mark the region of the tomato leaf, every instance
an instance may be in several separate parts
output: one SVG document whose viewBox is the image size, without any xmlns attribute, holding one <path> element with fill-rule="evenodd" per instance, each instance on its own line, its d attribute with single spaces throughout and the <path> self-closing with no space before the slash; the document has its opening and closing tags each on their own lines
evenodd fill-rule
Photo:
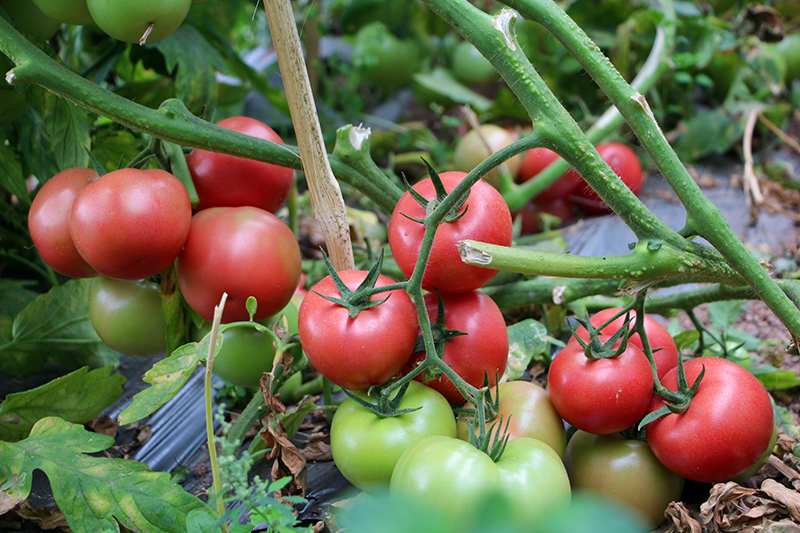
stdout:
<svg viewBox="0 0 800 533">
<path fill-rule="evenodd" d="M 0 442 L 0 481 L 5 481 L 4 488 L 11 496 L 26 497 L 30 494 L 33 469 L 42 470 L 49 479 L 55 501 L 64 514 L 72 530 L 89 532 L 120 531 L 120 525 L 133 532 L 162 533 L 184 531 L 188 513 L 196 509 L 212 514 L 206 504 L 170 480 L 168 473 L 152 472 L 146 465 L 130 460 L 92 457 L 85 454 L 101 452 L 114 444 L 112 437 L 94 433 L 55 417 L 47 417 L 35 424 L 28 438 L 17 443 Z"/>
<path fill-rule="evenodd" d="M 443 76 L 436 76 L 426 73 L 417 73 L 413 75 L 413 80 L 427 90 L 461 104 L 467 104 L 478 111 L 487 111 L 492 105 L 492 101 L 473 91 L 452 78 Z"/>
<path fill-rule="evenodd" d="M 755 368 L 751 368 L 751 373 L 756 376 L 766 389 L 773 390 L 781 390 L 788 389 L 800 386 L 800 376 L 796 371 L 779 369 L 770 365 L 763 365 Z"/>
<path fill-rule="evenodd" d="M 49 138 L 51 150 L 59 169 L 64 169 L 76 167 L 87 167 L 89 162 L 88 155 L 86 149 L 91 147 L 91 139 L 90 134 L 93 124 L 93 115 L 84 109 L 67 101 L 49 92 L 45 92 L 42 99 L 38 102 L 37 109 L 41 115 L 46 133 Z"/>
<path fill-rule="evenodd" d="M 546 327 L 538 321 L 531 319 L 527 319 L 508 327 L 509 343 L 509 357 L 505 372 L 505 376 L 508 380 L 521 378 L 525 371 L 534 361 L 541 362 L 547 366 L 550 362 L 549 351 L 550 341 L 548 337 Z"/>
<path fill-rule="evenodd" d="M 122 394 L 124 385 L 127 380 L 119 373 L 111 374 L 113 367 L 108 366 L 90 371 L 85 367 L 30 390 L 8 395 L 0 406 L 0 440 L 11 442 L 15 442 L 26 438 L 37 421 L 50 416 L 57 416 L 69 422 L 80 424 L 89 422 L 117 400 Z"/>
<path fill-rule="evenodd" d="M 744 310 L 745 301 L 735 300 L 733 301 L 725 301 L 711 302 L 708 306 L 708 315 L 711 326 L 718 330 L 723 331 L 733 326 Z"/>
<path fill-rule="evenodd" d="M 35 372 L 50 360 L 55 360 L 71 370 L 83 367 L 97 368 L 118 365 L 119 354 L 107 346 L 98 336 L 91 323 L 88 310 L 89 279 L 73 279 L 38 296 L 15 317 L 10 331 L 0 330 L 0 371 L 16 376 L 26 375 Z"/>
<path fill-rule="evenodd" d="M 191 112 L 197 113 L 206 107 L 212 106 L 216 103 L 218 96 L 218 88 L 216 78 L 216 72 L 225 69 L 225 63 L 215 48 L 211 46 L 195 28 L 187 25 L 182 25 L 167 39 L 162 40 L 153 44 L 163 54 L 168 70 L 174 75 L 176 91 Z"/>
<path fill-rule="evenodd" d="M 679 352 L 686 348 L 690 347 L 699 340 L 700 336 L 700 332 L 696 330 L 685 330 L 674 336 L 674 340 L 677 348 Z"/>
<path fill-rule="evenodd" d="M 713 153 L 721 154 L 728 150 L 733 144 L 741 138 L 743 129 L 742 123 L 729 116 L 724 110 L 718 108 L 708 112 L 699 112 L 691 119 L 681 122 L 678 128 L 679 134 L 674 147 L 682 161 L 693 161 Z"/>
<path fill-rule="evenodd" d="M 129 131 L 121 130 L 115 130 L 108 128 L 96 133 L 93 139 L 92 156 L 102 165 L 106 172 L 116 170 L 134 158 L 141 150 L 141 141 Z"/>
<path fill-rule="evenodd" d="M 146 372 L 143 378 L 145 382 L 151 385 L 134 396 L 132 403 L 119 414 L 118 418 L 119 424 L 124 425 L 141 420 L 154 412 L 162 405 L 174 397 L 187 381 L 201 360 L 205 359 L 208 353 L 210 338 L 210 333 L 200 341 L 182 345 L 171 353 L 171 355 L 155 364 L 151 369 Z M 218 335 L 216 349 L 217 354 L 222 343 L 222 335 Z"/>
<path fill-rule="evenodd" d="M 27 189 L 20 159 L 16 153 L 5 145 L 0 144 L 0 186 L 9 193 L 17 196 L 26 205 L 30 205 L 30 196 Z"/>
</svg>

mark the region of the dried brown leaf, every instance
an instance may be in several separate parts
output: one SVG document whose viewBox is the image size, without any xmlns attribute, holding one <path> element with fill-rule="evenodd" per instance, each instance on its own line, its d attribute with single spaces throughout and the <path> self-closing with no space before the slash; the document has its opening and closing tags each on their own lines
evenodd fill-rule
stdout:
<svg viewBox="0 0 800 533">
<path fill-rule="evenodd" d="M 702 527 L 699 521 L 694 517 L 692 512 L 681 502 L 671 502 L 665 512 L 667 519 L 672 521 L 674 525 L 676 533 L 703 533 Z"/>
<path fill-rule="evenodd" d="M 4 491 L 0 489 L 0 516 L 4 515 L 13 509 L 19 504 L 24 501 L 24 498 L 15 498 L 9 495 Z"/>
<path fill-rule="evenodd" d="M 800 522 L 800 495 L 797 491 L 789 489 L 783 485 L 772 479 L 765 479 L 761 486 L 761 490 L 768 496 L 783 506 L 794 521 Z"/>
<path fill-rule="evenodd" d="M 110 416 L 104 414 L 103 416 L 96 418 L 88 423 L 87 425 L 93 432 L 113 437 L 116 437 L 119 432 L 119 427 Z"/>
<path fill-rule="evenodd" d="M 307 461 L 327 461 L 332 460 L 332 457 L 330 444 L 322 441 L 318 441 L 316 442 L 311 442 L 309 445 L 302 449 L 302 454 Z"/>
<path fill-rule="evenodd" d="M 38 526 L 41 530 L 53 530 L 57 529 L 66 532 L 71 532 L 63 513 L 57 509 L 50 509 L 46 508 L 38 509 L 33 508 L 28 501 L 24 501 L 12 512 L 20 518 L 32 522 Z"/>
</svg>

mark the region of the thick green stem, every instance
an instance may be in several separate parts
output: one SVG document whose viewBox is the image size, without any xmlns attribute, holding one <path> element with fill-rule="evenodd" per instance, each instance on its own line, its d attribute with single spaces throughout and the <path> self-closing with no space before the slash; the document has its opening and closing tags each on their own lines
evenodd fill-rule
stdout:
<svg viewBox="0 0 800 533">
<path fill-rule="evenodd" d="M 263 140 L 214 125 L 191 114 L 180 100 L 167 100 L 156 110 L 140 105 L 100 87 L 57 63 L 21 35 L 4 19 L 0 18 L 0 51 L 12 59 L 17 66 L 5 76 L 9 84 L 36 84 L 67 100 L 110 119 L 124 126 L 182 146 L 200 148 L 266 162 L 300 170 L 302 165 L 297 147 Z M 334 173 L 338 179 L 366 192 L 384 212 L 390 213 L 400 195 L 397 186 L 375 167 L 363 164 L 369 175 L 357 170 L 345 159 L 331 156 L 330 161 Z M 361 158 L 370 156 L 360 153 Z"/>
<path fill-rule="evenodd" d="M 698 185 L 691 177 L 664 136 L 644 96 L 629 85 L 599 49 L 575 22 L 551 0 L 507 0 L 507 4 L 519 10 L 523 15 L 539 22 L 555 35 L 579 62 L 618 109 L 647 152 L 687 210 L 687 228 L 691 233 L 703 236 L 725 257 L 796 338 L 800 338 L 800 312 L 748 250 L 732 229 L 720 211 L 702 192 Z M 595 181 L 578 170 L 596 191 L 618 214 L 623 215 L 606 199 L 605 192 L 595 186 Z"/>
</svg>

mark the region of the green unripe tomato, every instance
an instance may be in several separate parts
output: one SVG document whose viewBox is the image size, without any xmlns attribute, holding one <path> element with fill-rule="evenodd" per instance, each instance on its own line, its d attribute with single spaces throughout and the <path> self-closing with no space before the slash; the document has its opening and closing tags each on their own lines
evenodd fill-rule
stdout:
<svg viewBox="0 0 800 533">
<path fill-rule="evenodd" d="M 452 70 L 455 77 L 459 82 L 468 85 L 485 84 L 497 79 L 498 74 L 493 65 L 470 43 L 466 41 L 462 41 L 454 47 L 452 57 Z"/>
<path fill-rule="evenodd" d="M 749 352 L 735 341 L 726 341 L 726 346 L 727 358 L 742 367 L 749 370 L 751 367 L 751 360 Z M 715 344 L 711 346 L 702 355 L 718 357 L 722 357 L 725 355 L 721 345 Z"/>
<path fill-rule="evenodd" d="M 170 35 L 179 27 L 186 17 L 192 4 L 192 0 L 87 0 L 88 9 L 97 25 L 110 36 L 122 41 L 136 44 L 145 42 L 150 43 L 156 42 Z M 148 29 L 152 26 L 152 30 L 147 34 Z"/>
<path fill-rule="evenodd" d="M 786 67 L 786 72 L 785 81 L 788 83 L 795 79 L 800 78 L 800 32 L 795 32 L 787 35 L 779 42 L 775 45 L 783 59 Z"/>
<path fill-rule="evenodd" d="M 94 22 L 87 6 L 86 0 L 33 0 L 36 5 L 45 15 L 62 23 L 73 25 L 87 25 Z"/>
<path fill-rule="evenodd" d="M 121 280 L 104 277 L 96 277 L 91 280 L 89 291 L 89 314 L 93 327 L 102 340 L 110 347 L 126 355 L 148 357 L 166 351 L 166 323 L 161 306 L 162 301 L 157 283 L 146 280 L 135 281 Z"/>
<path fill-rule="evenodd" d="M 352 51 L 353 66 L 357 69 L 363 79 L 385 88 L 393 90 L 398 88 L 407 83 L 420 66 L 420 51 L 414 42 L 397 38 L 389 32 L 384 24 L 380 22 L 373 22 L 362 27 L 356 35 Z"/>
<path fill-rule="evenodd" d="M 37 39 L 43 40 L 47 40 L 54 36 L 60 26 L 61 22 L 45 15 L 32 0 L 0 0 L 0 8 L 4 9 L 19 32 Z"/>
<path fill-rule="evenodd" d="M 271 330 L 272 325 L 285 314 L 287 320 L 289 333 L 296 334 L 297 330 L 297 308 L 290 302 L 281 313 L 262 322 L 269 330 L 260 331 L 251 326 L 233 327 L 224 331 L 222 345 L 219 352 L 215 355 L 212 369 L 212 373 L 229 383 L 245 387 L 258 387 L 263 374 L 272 370 L 276 351 L 275 346 L 276 339 L 275 335 Z M 211 331 L 211 324 L 207 322 L 192 336 L 197 342 Z M 301 356 L 299 345 L 292 349 L 292 355 L 297 357 Z"/>
</svg>

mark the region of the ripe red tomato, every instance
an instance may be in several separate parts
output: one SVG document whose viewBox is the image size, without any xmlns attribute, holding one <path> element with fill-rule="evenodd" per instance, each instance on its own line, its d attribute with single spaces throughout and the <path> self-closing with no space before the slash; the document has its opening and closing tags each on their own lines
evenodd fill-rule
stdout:
<svg viewBox="0 0 800 533">
<path fill-rule="evenodd" d="M 386 301 L 374 307 L 362 310 L 354 317 L 350 317 L 348 309 L 323 297 L 328 296 L 340 298 L 340 294 L 331 277 L 327 276 L 314 285 L 303 299 L 299 310 L 298 327 L 301 344 L 313 366 L 332 382 L 344 388 L 354 390 L 365 390 L 374 385 L 383 385 L 401 370 L 413 351 L 418 335 L 418 321 L 415 307 L 405 291 L 399 289 L 371 296 L 371 301 L 378 301 L 389 296 Z M 365 278 L 368 272 L 359 270 L 347 270 L 338 273 L 345 285 L 354 291 Z M 394 283 L 393 279 L 380 275 L 375 287 L 380 287 Z"/>
<path fill-rule="evenodd" d="M 152 29 L 145 39 L 146 43 L 153 43 L 169 36 L 181 25 L 187 15 L 193 0 L 87 0 L 87 7 L 94 21 L 100 29 L 116 39 L 126 42 L 136 44 L 142 42 L 148 29 L 152 24 Z"/>
<path fill-rule="evenodd" d="M 301 270 L 301 253 L 296 238 L 288 226 L 271 213 L 252 206 L 211 208 L 199 212 L 192 217 L 190 230 L 183 250 L 177 259 L 177 275 L 180 288 L 189 306 L 208 322 L 213 320 L 215 306 L 219 305 L 223 292 L 228 295 L 222 317 L 223 323 L 250 319 L 245 304 L 250 295 L 257 299 L 257 311 L 253 319 L 259 321 L 277 313 L 289 303 L 298 284 Z"/>
<path fill-rule="evenodd" d="M 69 229 L 69 217 L 75 198 L 93 180 L 97 179 L 98 175 L 94 170 L 86 168 L 71 168 L 56 174 L 43 185 L 32 201 L 28 217 L 28 226 L 34 245 L 45 263 L 56 271 L 69 277 L 82 278 L 98 276 L 98 272 L 81 257 L 74 244 Z"/>
<path fill-rule="evenodd" d="M 519 181 L 524 182 L 531 179 L 559 158 L 555 152 L 546 148 L 540 147 L 526 151 L 519 172 Z M 567 198 L 571 194 L 584 182 L 578 173 L 571 168 L 555 182 L 535 197 L 538 202 L 543 203 Z"/>
<path fill-rule="evenodd" d="M 293 169 L 263 162 L 195 148 L 186 158 L 199 198 L 198 210 L 214 207 L 228 207 L 253 206 L 274 213 L 283 205 L 290 191 L 293 180 Z M 284 143 L 279 135 L 271 128 L 262 122 L 253 118 L 236 116 L 222 120 L 216 125 L 244 134 L 278 143 Z"/>
<path fill-rule="evenodd" d="M 438 227 L 423 278 L 422 285 L 426 290 L 437 290 L 443 293 L 455 293 L 472 291 L 483 286 L 496 275 L 497 270 L 462 263 L 456 244 L 462 240 L 469 239 L 506 246 L 511 245 L 513 232 L 511 216 L 508 207 L 500 193 L 486 182 L 479 180 L 472 188 L 464 205 L 466 212 L 457 220 L 443 223 Z M 409 218 L 421 219 L 425 218 L 425 210 L 407 191 L 399 200 L 392 214 L 388 229 L 388 241 L 394 258 L 402 272 L 407 276 L 411 275 L 418 257 L 424 231 L 424 225 Z M 448 193 L 465 177 L 466 173 L 453 171 L 439 174 Z M 412 187 L 425 198 L 434 199 L 436 193 L 429 177 Z"/>
<path fill-rule="evenodd" d="M 492 435 L 505 430 L 509 440 L 524 437 L 537 439 L 549 445 L 563 460 L 566 443 L 566 434 L 563 420 L 553 406 L 546 390 L 535 382 L 518 380 L 512 380 L 499 385 L 500 404 L 494 421 L 498 422 L 491 431 Z M 469 441 L 469 431 L 467 423 L 459 418 L 458 423 L 458 438 Z M 463 407 L 473 407 L 469 402 Z M 476 435 L 478 430 L 476 426 Z"/>
<path fill-rule="evenodd" d="M 639 195 L 643 186 L 644 177 L 641 164 L 635 152 L 626 145 L 619 143 L 606 143 L 595 146 L 599 155 L 610 165 L 612 169 L 622 180 L 635 195 Z M 610 212 L 610 209 L 591 188 L 585 181 L 574 192 L 570 197 L 576 205 L 588 213 L 601 214 Z"/>
<path fill-rule="evenodd" d="M 647 337 L 653 353 L 659 379 L 678 364 L 678 351 L 674 340 L 665 327 L 649 315 L 645 315 L 644 326 Z M 618 308 L 608 308 L 595 313 L 590 319 L 591 325 L 598 327 L 608 320 L 622 309 Z M 605 335 L 611 336 L 624 324 L 625 316 L 623 315 L 604 328 L 601 332 Z M 583 341 L 588 341 L 589 337 L 588 331 L 581 325 L 576 329 L 576 333 Z M 629 337 L 629 341 L 641 349 L 644 348 L 639 334 L 637 333 Z M 631 326 L 636 319 L 636 314 L 633 310 L 631 314 Z"/>
<path fill-rule="evenodd" d="M 555 408 L 565 421 L 577 428 L 595 434 L 609 434 L 621 431 L 637 423 L 644 415 L 652 398 L 654 381 L 651 368 L 647 359 L 640 349 L 631 343 L 627 344 L 625 351 L 617 357 L 591 360 L 587 358 L 581 345 L 573 340 L 555 356 L 549 370 L 548 379 L 548 392 Z"/>
<path fill-rule="evenodd" d="M 473 291 L 467 293 L 443 294 L 445 329 L 467 333 L 450 339 L 445 344 L 442 360 L 468 383 L 475 387 L 481 387 L 484 382 L 484 376 L 488 373 L 489 383 L 492 387 L 504 373 L 507 361 L 509 344 L 507 331 L 503 315 L 493 300 L 483 292 Z M 442 393 L 451 403 L 462 403 L 464 399 L 458 390 L 447 377 L 441 376 L 430 380 L 426 384 Z M 436 321 L 438 304 L 436 294 L 430 293 L 425 296 L 426 308 L 432 322 Z M 405 372 L 410 371 L 417 363 L 425 358 L 424 351 L 413 355 L 406 366 Z M 415 379 L 422 381 L 425 373 L 418 375 Z"/>
<path fill-rule="evenodd" d="M 571 438 L 567 446 L 565 463 L 573 491 L 586 491 L 615 500 L 629 507 L 643 518 L 653 530 L 665 520 L 665 510 L 671 502 L 679 500 L 684 486 L 684 479 L 670 471 L 660 463 L 646 442 L 626 439 L 619 435 L 594 435 L 578 430 Z"/>
<path fill-rule="evenodd" d="M 769 446 L 774 427 L 774 415 L 770 397 L 763 385 L 748 371 L 731 361 L 715 357 L 701 357 L 684 362 L 687 383 L 692 384 L 705 366 L 705 374 L 688 409 L 680 414 L 667 414 L 646 425 L 647 438 L 654 453 L 665 466 L 680 476 L 700 482 L 713 483 L 728 480 L 740 474 L 756 463 Z M 662 384 L 670 390 L 677 390 L 677 368 L 664 375 Z M 654 396 L 648 412 L 658 410 L 664 403 L 662 398 Z"/>
<path fill-rule="evenodd" d="M 174 261 L 186 241 L 191 221 L 191 206 L 189 196 L 183 184 L 172 174 L 158 169 L 143 170 L 124 168 L 109 173 L 94 181 L 80 192 L 73 203 L 69 223 L 71 236 L 80 255 L 99 272 L 108 277 L 131 280 L 143 279 L 160 273 Z"/>
</svg>

